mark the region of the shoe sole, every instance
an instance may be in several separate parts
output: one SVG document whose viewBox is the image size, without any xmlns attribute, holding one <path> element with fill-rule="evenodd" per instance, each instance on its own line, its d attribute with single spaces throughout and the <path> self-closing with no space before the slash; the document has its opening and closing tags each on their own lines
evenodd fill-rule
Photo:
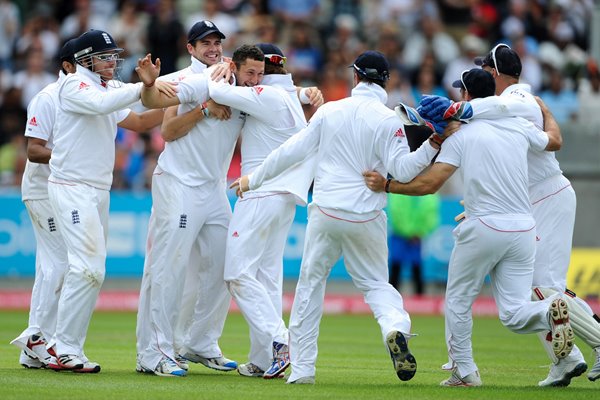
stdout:
<svg viewBox="0 0 600 400">
<path fill-rule="evenodd" d="M 407 381 L 413 378 L 416 373 L 417 365 L 416 360 L 408 348 L 406 339 L 402 333 L 397 331 L 389 333 L 386 339 L 387 344 L 398 378 L 402 381 Z"/>
<path fill-rule="evenodd" d="M 590 376 L 590 374 L 588 374 L 588 380 L 593 382 L 599 379 L 600 379 L 600 372 L 597 373 L 596 372 L 594 376 Z"/>
<path fill-rule="evenodd" d="M 587 369 L 587 363 L 581 363 L 576 365 L 574 369 L 566 373 L 563 379 L 555 381 L 545 386 L 550 387 L 567 387 L 571 383 L 571 379 L 582 375 Z"/>
<path fill-rule="evenodd" d="M 272 372 L 265 372 L 263 376 L 264 379 L 272 379 L 281 376 L 290 365 L 289 359 L 286 363 L 276 370 Z"/>
<path fill-rule="evenodd" d="M 237 369 L 237 365 L 236 367 L 229 367 L 221 366 L 204 361 L 199 361 L 196 363 L 199 363 L 203 365 L 208 368 L 219 371 L 226 372 L 232 371 Z M 189 360 L 193 362 L 195 361 Z"/>
<path fill-rule="evenodd" d="M 72 370 L 72 372 L 77 373 L 98 373 L 101 371 L 101 367 L 99 365 L 92 368 L 86 368 L 76 369 Z"/>
<path fill-rule="evenodd" d="M 567 357 L 570 353 L 574 344 L 574 333 L 570 324 L 567 303 L 562 299 L 554 299 L 550 306 L 550 311 L 552 334 L 552 344 L 553 350 L 557 358 L 560 359 Z"/>
</svg>

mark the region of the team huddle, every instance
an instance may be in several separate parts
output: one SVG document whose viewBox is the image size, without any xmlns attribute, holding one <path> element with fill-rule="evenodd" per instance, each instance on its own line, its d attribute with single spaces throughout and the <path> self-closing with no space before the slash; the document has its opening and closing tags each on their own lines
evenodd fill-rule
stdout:
<svg viewBox="0 0 600 400">
<path fill-rule="evenodd" d="M 401 105 L 394 110 L 385 107 L 389 65 L 382 53 L 366 50 L 351 65 L 354 87 L 349 98 L 324 104 L 318 87 L 298 88 L 285 68 L 286 55 L 274 44 L 242 45 L 229 59 L 223 58 L 221 42 L 226 37 L 211 21 L 200 21 L 189 30 L 187 48 L 192 60 L 188 68 L 160 77 L 160 59 L 141 58 L 136 69 L 141 83 L 121 83 L 117 74 L 121 50 L 107 31 L 91 30 L 65 44 L 60 53 L 61 68 L 58 80 L 41 91 L 29 104 L 26 133 L 28 158 L 21 192 L 36 234 L 36 271 L 27 330 L 11 342 L 21 349 L 19 363 L 25 367 L 84 373 L 100 373 L 101 367 L 83 353 L 87 331 L 105 274 L 110 190 L 115 159 L 115 139 L 118 126 L 140 132 L 159 125 L 165 144 L 152 177 L 152 203 L 136 326 L 137 372 L 170 377 L 185 377 L 190 362 L 248 377 L 280 378 L 291 365 L 288 384 L 315 384 L 318 334 L 327 276 L 342 255 L 348 272 L 374 314 L 398 379 L 406 382 L 414 377 L 418 364 L 408 345 L 414 333 L 400 293 L 388 283 L 387 219 L 384 210 L 388 193 L 419 195 L 435 192 L 459 168 L 465 184 L 465 219 L 455 228 L 455 245 L 450 262 L 445 311 L 449 377 L 442 386 L 482 386 L 471 348 L 471 307 L 489 273 L 502 324 L 516 333 L 537 333 L 553 363 L 548 376 L 539 386 L 566 386 L 589 368 L 574 341 L 575 334 L 595 351 L 595 361 L 587 376 L 592 382 L 600 378 L 600 321 L 588 305 L 565 288 L 575 214 L 575 194 L 552 153 L 562 146 L 560 130 L 550 111 L 530 93 L 528 85 L 518 83 L 522 64 L 514 51 L 501 43 L 454 83 L 464 98 L 455 104 L 443 97 L 426 96 L 417 110 Z M 303 257 L 288 328 L 282 317 L 283 252 L 297 205 L 307 206 L 310 186 L 313 185 Z M 226 358 L 219 343 L 232 297 L 249 325 L 250 349 L 246 364 Z M 239 197 L 232 212 L 227 195 L 227 173 L 238 138 L 241 142 L 242 176 L 232 184 Z M 416 151 L 410 153 L 404 125 L 426 124 L 433 132 Z M 302 104 L 318 108 L 308 123 Z M 140 113 L 130 110 L 140 102 L 148 110 Z"/>
</svg>

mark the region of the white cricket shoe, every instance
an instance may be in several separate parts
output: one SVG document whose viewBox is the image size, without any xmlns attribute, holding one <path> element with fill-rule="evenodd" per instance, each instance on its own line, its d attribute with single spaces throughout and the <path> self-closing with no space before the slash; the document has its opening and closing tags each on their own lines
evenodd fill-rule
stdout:
<svg viewBox="0 0 600 400">
<path fill-rule="evenodd" d="M 71 370 L 75 373 L 97 373 L 101 371 L 101 367 L 98 363 L 87 360 L 88 361 L 84 361 L 83 367 L 78 369 Z"/>
<path fill-rule="evenodd" d="M 482 386 L 482 381 L 479 374 L 479 371 L 476 371 L 462 378 L 458 374 L 456 367 L 452 372 L 451 376 L 447 379 L 441 382 L 439 386 L 452 387 L 475 387 Z"/>
<path fill-rule="evenodd" d="M 194 353 L 188 352 L 182 356 L 186 359 L 190 361 L 195 363 L 199 363 L 209 368 L 217 370 L 226 372 L 231 371 L 237 369 L 238 365 L 236 361 L 228 359 L 222 356 L 211 358 L 204 357 Z"/>
<path fill-rule="evenodd" d="M 306 377 L 302 377 L 292 380 L 291 381 L 291 377 L 287 380 L 286 384 L 310 384 L 314 385 L 315 383 L 315 376 L 304 376 Z"/>
<path fill-rule="evenodd" d="M 84 368 L 84 361 L 80 359 L 77 355 L 61 354 L 63 355 L 59 355 L 56 359 L 58 368 L 58 370 L 71 370 L 80 369 Z"/>
<path fill-rule="evenodd" d="M 553 351 L 558 359 L 563 359 L 569 355 L 574 345 L 574 333 L 569 320 L 569 313 L 566 301 L 561 298 L 555 298 L 550 304 L 548 313 L 551 330 Z"/>
<path fill-rule="evenodd" d="M 392 362 L 398 378 L 403 381 L 407 381 L 413 378 L 416 372 L 417 364 L 415 357 L 411 353 L 408 347 L 406 338 L 400 331 L 391 331 L 386 337 L 386 341 Z"/>
<path fill-rule="evenodd" d="M 587 369 L 587 365 L 582 357 L 575 357 L 570 355 L 563 359 L 559 359 L 557 364 L 552 364 L 547 378 L 537 383 L 539 387 L 565 387 L 569 385 L 572 378 L 582 375 Z"/>
<path fill-rule="evenodd" d="M 597 347 L 593 349 L 595 354 L 595 360 L 594 364 L 591 369 L 588 373 L 587 376 L 590 381 L 595 381 L 600 378 L 600 347 Z"/>
<path fill-rule="evenodd" d="M 30 369 L 40 369 L 45 367 L 44 363 L 43 363 L 36 358 L 29 356 L 23 349 L 20 353 L 19 359 L 19 363 L 25 368 Z"/>
<path fill-rule="evenodd" d="M 141 373 L 146 373 L 153 374 L 154 372 L 154 371 L 150 369 L 143 366 L 139 360 L 140 359 L 136 359 L 136 372 Z"/>
<path fill-rule="evenodd" d="M 186 376 L 187 372 L 181 368 L 179 366 L 175 361 L 168 357 L 164 356 L 159 362 L 157 366 L 153 371 L 155 375 L 169 377 L 182 377 Z"/>
</svg>

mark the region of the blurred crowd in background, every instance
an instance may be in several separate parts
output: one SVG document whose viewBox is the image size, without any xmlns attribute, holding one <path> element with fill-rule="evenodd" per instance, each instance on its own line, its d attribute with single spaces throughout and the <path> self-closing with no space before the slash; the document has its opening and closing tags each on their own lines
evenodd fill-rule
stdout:
<svg viewBox="0 0 600 400">
<path fill-rule="evenodd" d="M 387 56 L 392 68 L 388 91 L 390 108 L 401 102 L 416 106 L 423 94 L 439 94 L 458 100 L 459 93 L 450 86 L 463 70 L 473 68 L 473 58 L 484 54 L 498 42 L 507 43 L 519 53 L 523 62 L 522 82 L 528 83 L 552 110 L 561 125 L 576 121 L 600 127 L 600 74 L 597 61 L 589 54 L 591 18 L 596 5 L 593 0 L 520 0 L 498 1 L 473 0 L 99 0 L 0 0 L 0 186 L 19 186 L 26 158 L 24 133 L 27 106 L 32 97 L 45 86 L 57 79 L 58 67 L 57 52 L 65 41 L 93 28 L 107 30 L 122 48 L 125 61 L 120 75 L 125 82 L 138 80 L 134 68 L 138 58 L 149 52 L 162 60 L 162 75 L 186 67 L 191 62 L 186 47 L 187 32 L 195 22 L 206 19 L 214 22 L 227 37 L 223 42 L 224 54 L 229 57 L 240 44 L 265 42 L 277 44 L 287 56 L 287 68 L 298 86 L 319 86 L 327 102 L 348 96 L 352 87 L 351 74 L 347 68 L 359 53 L 367 49 L 377 49 Z M 158 130 L 139 133 L 119 129 L 113 189 L 148 190 L 156 160 L 164 145 Z M 231 179 L 239 176 L 239 153 L 236 153 L 230 172 Z M 307 106 L 307 118 L 313 111 Z"/>
</svg>

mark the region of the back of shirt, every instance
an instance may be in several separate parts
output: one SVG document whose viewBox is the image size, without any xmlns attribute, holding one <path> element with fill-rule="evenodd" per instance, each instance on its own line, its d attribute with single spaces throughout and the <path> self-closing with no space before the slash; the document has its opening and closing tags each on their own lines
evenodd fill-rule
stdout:
<svg viewBox="0 0 600 400">
<path fill-rule="evenodd" d="M 530 147 L 538 151 L 544 149 L 548 142 L 547 134 L 538 130 L 529 122 L 521 118 L 505 118 L 494 120 L 477 120 L 462 126 L 460 130 L 445 141 L 436 162 L 446 163 L 458 167 L 464 181 L 465 212 L 470 217 L 482 217 L 490 215 L 513 214 L 527 215 L 531 213 L 528 190 L 527 154 Z"/>
</svg>

